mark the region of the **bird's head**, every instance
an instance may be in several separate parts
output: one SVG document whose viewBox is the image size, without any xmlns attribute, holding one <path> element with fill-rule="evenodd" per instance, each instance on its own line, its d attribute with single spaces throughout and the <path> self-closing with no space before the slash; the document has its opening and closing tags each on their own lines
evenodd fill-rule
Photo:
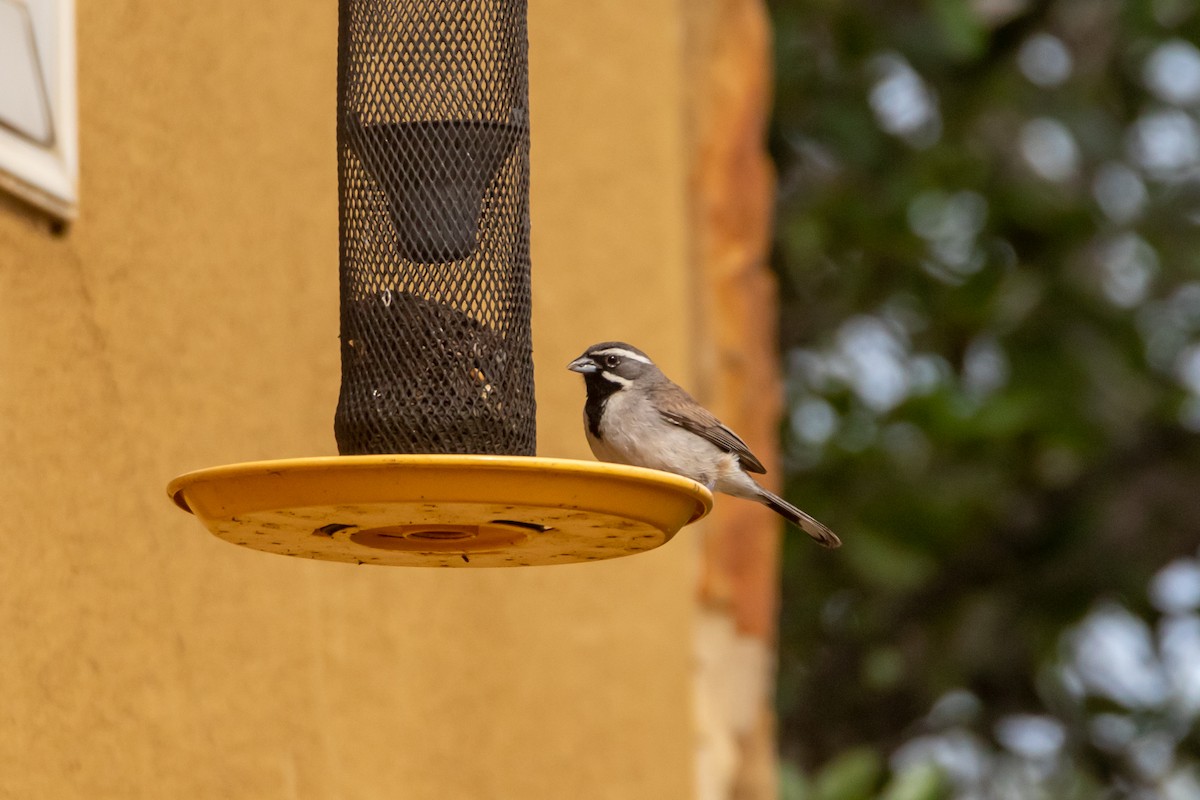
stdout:
<svg viewBox="0 0 1200 800">
<path fill-rule="evenodd" d="M 594 387 L 605 389 L 609 392 L 620 390 L 629 386 L 639 379 L 659 373 L 658 369 L 646 354 L 637 348 L 622 342 L 610 341 L 596 344 L 588 348 L 584 353 L 569 364 L 568 369 L 582 374 L 590 389 Z"/>
</svg>

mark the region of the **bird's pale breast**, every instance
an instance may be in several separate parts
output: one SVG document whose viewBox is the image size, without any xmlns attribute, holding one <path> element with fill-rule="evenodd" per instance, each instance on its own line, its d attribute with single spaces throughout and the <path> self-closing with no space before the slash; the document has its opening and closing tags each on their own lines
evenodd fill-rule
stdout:
<svg viewBox="0 0 1200 800">
<path fill-rule="evenodd" d="M 594 455 L 600 460 L 662 470 L 685 476 L 709 486 L 726 483 L 734 473 L 741 474 L 737 458 L 701 437 L 667 421 L 650 404 L 624 392 L 616 392 L 608 399 L 598 438 L 588 433 L 587 437 Z"/>
</svg>

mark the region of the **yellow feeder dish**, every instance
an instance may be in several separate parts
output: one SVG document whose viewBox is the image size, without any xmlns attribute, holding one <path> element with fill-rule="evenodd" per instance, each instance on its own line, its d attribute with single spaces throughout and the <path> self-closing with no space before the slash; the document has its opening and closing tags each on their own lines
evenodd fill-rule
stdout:
<svg viewBox="0 0 1200 800">
<path fill-rule="evenodd" d="M 200 470 L 179 476 L 168 485 L 168 493 L 177 505 L 195 515 L 214 535 L 235 544 L 278 554 L 342 562 L 401 566 L 480 567 L 545 565 L 602 560 L 646 551 L 666 543 L 683 526 L 706 515 L 713 501 L 708 489 L 687 478 L 653 470 L 603 463 L 515 456 L 365 455 L 260 461 Z"/>
</svg>

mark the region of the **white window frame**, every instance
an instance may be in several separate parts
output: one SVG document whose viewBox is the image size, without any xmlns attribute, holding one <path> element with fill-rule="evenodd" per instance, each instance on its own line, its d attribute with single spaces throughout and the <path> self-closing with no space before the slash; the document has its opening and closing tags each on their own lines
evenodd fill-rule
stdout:
<svg viewBox="0 0 1200 800">
<path fill-rule="evenodd" d="M 46 80 L 46 91 L 54 138 L 49 146 L 37 143 L 16 132 L 0 127 L 0 188 L 64 221 L 74 220 L 78 212 L 78 133 L 76 83 L 75 0 L 15 0 L 27 6 L 34 21 L 33 25 L 42 75 Z"/>
</svg>

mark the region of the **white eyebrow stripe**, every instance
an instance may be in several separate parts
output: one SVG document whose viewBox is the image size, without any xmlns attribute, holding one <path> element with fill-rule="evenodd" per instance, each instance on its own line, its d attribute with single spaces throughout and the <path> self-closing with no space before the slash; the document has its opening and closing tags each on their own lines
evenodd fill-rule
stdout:
<svg viewBox="0 0 1200 800">
<path fill-rule="evenodd" d="M 617 383 L 625 387 L 629 386 L 634 382 L 631 380 L 607 371 L 601 371 L 600 375 L 609 381 Z"/>
<path fill-rule="evenodd" d="M 610 355 L 616 355 L 646 364 L 652 364 L 651 360 L 645 356 L 626 349 L 613 347 L 602 350 L 596 351 L 592 354 L 601 356 Z"/>
</svg>

